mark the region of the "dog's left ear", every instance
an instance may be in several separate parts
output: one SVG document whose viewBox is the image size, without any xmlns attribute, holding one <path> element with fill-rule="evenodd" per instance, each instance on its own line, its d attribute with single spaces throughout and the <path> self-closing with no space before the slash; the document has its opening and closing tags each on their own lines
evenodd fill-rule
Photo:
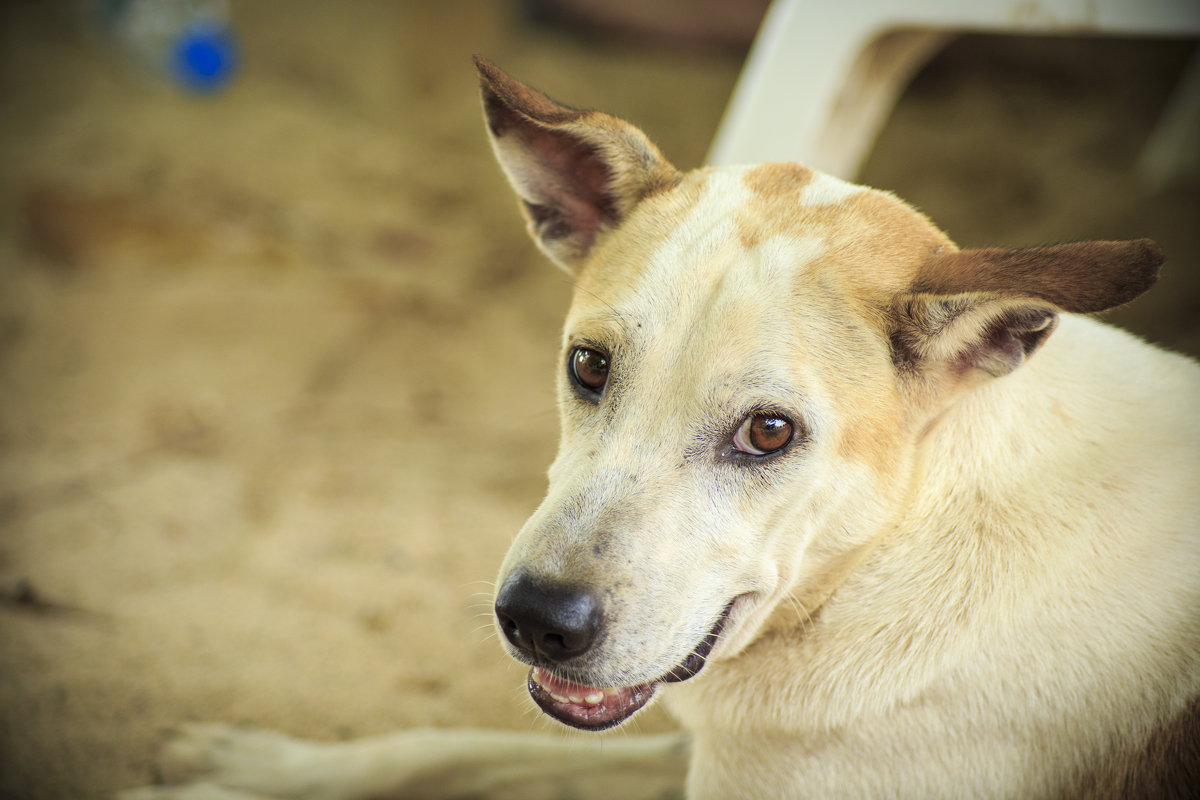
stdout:
<svg viewBox="0 0 1200 800">
<path fill-rule="evenodd" d="M 636 204 L 649 195 L 675 186 L 681 177 L 640 130 L 619 119 L 599 112 L 583 112 L 560 105 L 512 78 L 478 55 L 474 60 L 480 75 L 485 116 L 494 151 L 507 177 L 521 199 L 532 237 L 553 260 L 574 273 L 604 234 L 620 224 Z"/>
<path fill-rule="evenodd" d="M 998 377 L 1015 369 L 1042 344 L 1055 327 L 1059 312 L 1090 313 L 1106 310 L 1134 299 L 1153 285 L 1165 258 L 1159 246 L 1149 239 L 1130 241 L 1094 241 L 1015 250 L 985 249 L 944 252 L 934 256 L 920 271 L 910 291 L 895 298 L 891 312 L 893 358 L 901 368 L 947 367 L 954 376 L 983 373 Z"/>
</svg>

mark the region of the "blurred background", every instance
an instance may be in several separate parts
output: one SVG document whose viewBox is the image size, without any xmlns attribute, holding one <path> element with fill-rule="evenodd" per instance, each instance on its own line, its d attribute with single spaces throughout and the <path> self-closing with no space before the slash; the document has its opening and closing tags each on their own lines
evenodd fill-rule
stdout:
<svg viewBox="0 0 1200 800">
<path fill-rule="evenodd" d="M 526 698 L 523 669 L 504 658 L 490 629 L 490 584 L 510 538 L 539 500 L 557 436 L 552 380 L 570 281 L 536 254 L 485 140 L 470 54 L 481 53 L 521 79 L 573 105 L 603 109 L 638 123 L 680 168 L 701 165 L 766 3 L 678 2 L 234 0 L 227 5 L 236 38 L 236 73 L 214 91 L 180 90 L 72 2 L 6 2 L 0 15 L 0 798 L 102 797 L 115 788 L 148 782 L 161 729 L 190 719 L 246 723 L 328 741 L 420 725 L 548 729 Z M 910 84 L 858 178 L 911 200 L 965 246 L 1039 244 L 1076 239 L 1155 237 L 1169 256 L 1160 286 L 1112 318 L 1156 342 L 1200 354 L 1200 179 L 1182 174 L 1150 186 L 1132 168 L 1196 43 L 1192 41 L 969 36 L 952 41 Z M 634 727 L 661 731 L 672 722 L 654 710 Z"/>
</svg>

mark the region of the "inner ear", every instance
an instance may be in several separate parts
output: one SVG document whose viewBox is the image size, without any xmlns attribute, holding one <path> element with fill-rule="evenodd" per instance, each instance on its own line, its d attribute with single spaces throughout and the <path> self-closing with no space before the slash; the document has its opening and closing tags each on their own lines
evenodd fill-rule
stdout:
<svg viewBox="0 0 1200 800">
<path fill-rule="evenodd" d="M 1054 307 L 1037 301 L 984 296 L 970 294 L 949 296 L 927 295 L 908 295 L 898 303 L 894 316 L 896 325 L 890 337 L 893 362 L 903 372 L 945 371 L 960 377 L 975 370 L 993 376 L 1005 375 L 1016 369 L 1044 343 L 1057 324 L 1058 312 Z"/>
<path fill-rule="evenodd" d="M 524 199 L 524 205 L 533 213 L 533 209 L 544 209 L 537 214 L 546 218 L 546 210 L 554 202 L 564 202 L 564 198 L 576 196 L 578 205 L 594 206 L 600 215 L 611 221 L 617 216 L 615 199 L 609 189 L 612 178 L 596 146 L 553 125 L 559 125 L 583 117 L 582 112 L 575 112 L 563 107 L 537 107 L 541 115 L 540 123 L 512 107 L 496 92 L 485 92 L 483 99 L 489 131 L 496 140 L 511 135 L 516 137 L 523 155 L 529 162 L 521 172 L 524 181 L 531 182 L 530 193 L 548 200 L 543 204 Z M 530 97 L 539 97 L 530 91 Z"/>
<path fill-rule="evenodd" d="M 958 355 L 955 366 L 960 373 L 974 368 L 997 377 L 1013 371 L 1040 347 L 1057 325 L 1058 315 L 1053 309 L 1046 307 L 1019 307 L 1003 311 L 988 324 L 976 341 Z"/>
<path fill-rule="evenodd" d="M 616 199 L 610 189 L 612 178 L 596 147 L 551 130 L 534 128 L 523 132 L 521 136 L 532 157 L 540 163 L 541 169 L 531 170 L 526 179 L 530 195 L 538 200 L 522 198 L 522 204 L 531 221 L 535 237 L 549 245 L 559 240 L 573 239 L 573 246 L 583 252 L 590 250 L 599 231 L 616 223 L 619 218 Z"/>
</svg>

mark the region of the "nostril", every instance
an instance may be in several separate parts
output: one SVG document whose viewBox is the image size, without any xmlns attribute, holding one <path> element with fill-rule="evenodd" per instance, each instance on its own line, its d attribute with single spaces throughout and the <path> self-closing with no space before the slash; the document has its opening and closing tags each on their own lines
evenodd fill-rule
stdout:
<svg viewBox="0 0 1200 800">
<path fill-rule="evenodd" d="M 526 649 L 528 646 L 519 641 L 521 636 L 520 629 L 516 622 L 510 617 L 497 611 L 497 615 L 500 627 L 506 638 L 516 646 Z"/>
<path fill-rule="evenodd" d="M 495 609 L 501 631 L 512 645 L 531 656 L 553 661 L 562 661 L 582 654 L 591 648 L 599 628 L 602 616 L 599 602 L 591 592 L 581 587 L 535 579 L 521 572 L 509 576 L 498 593 Z"/>
</svg>

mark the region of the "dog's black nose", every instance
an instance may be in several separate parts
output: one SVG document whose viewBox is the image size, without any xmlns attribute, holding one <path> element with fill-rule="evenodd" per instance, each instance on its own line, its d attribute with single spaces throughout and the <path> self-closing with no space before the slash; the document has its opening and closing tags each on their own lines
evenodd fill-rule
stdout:
<svg viewBox="0 0 1200 800">
<path fill-rule="evenodd" d="M 600 603 L 593 593 L 579 587 L 536 580 L 519 571 L 510 575 L 498 593 L 495 608 L 498 621 L 506 637 L 514 646 L 527 653 L 552 661 L 563 661 L 582 654 L 592 646 L 601 621 Z"/>
</svg>

